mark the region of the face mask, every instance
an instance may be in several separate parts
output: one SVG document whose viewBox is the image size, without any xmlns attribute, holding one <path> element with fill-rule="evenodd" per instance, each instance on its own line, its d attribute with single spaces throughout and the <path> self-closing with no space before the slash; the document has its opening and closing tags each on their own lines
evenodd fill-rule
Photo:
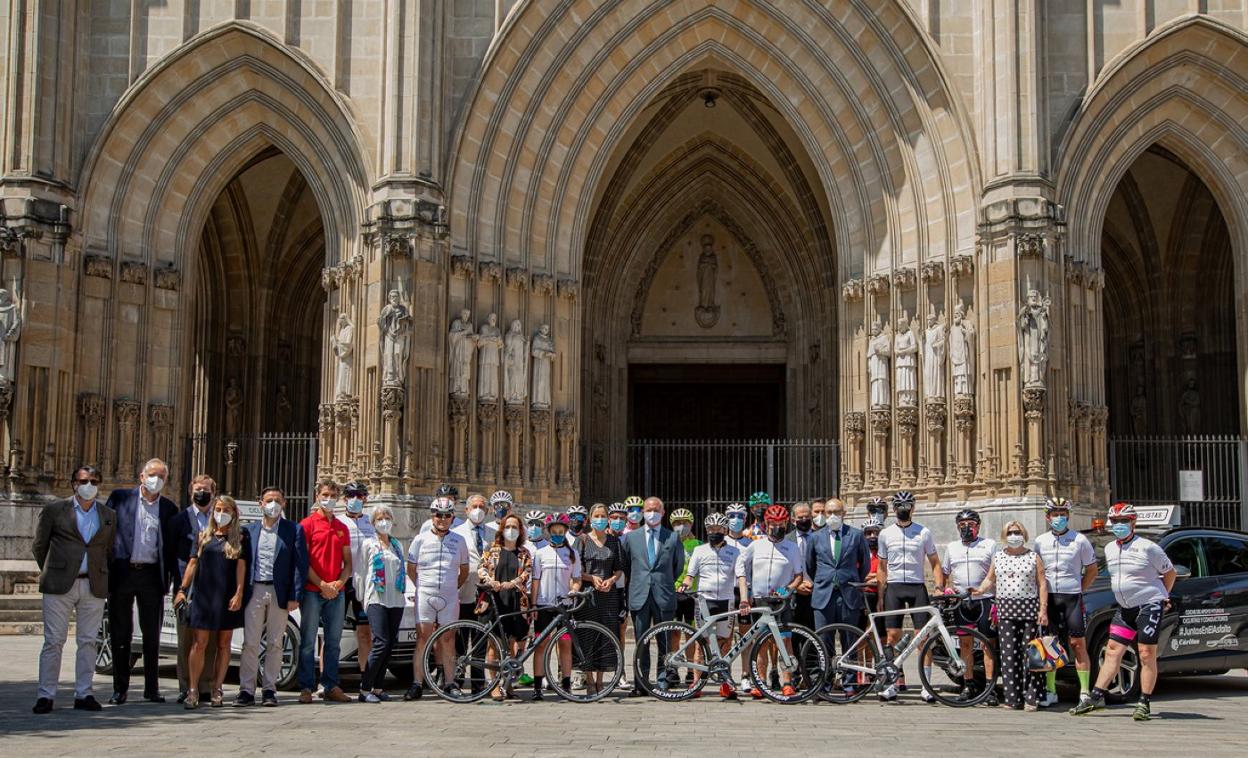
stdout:
<svg viewBox="0 0 1248 758">
<path fill-rule="evenodd" d="M 610 520 L 609 524 L 611 529 L 618 532 L 624 530 L 626 526 L 626 521 L 623 519 L 617 519 L 619 518 Z"/>
<path fill-rule="evenodd" d="M 645 520 L 647 524 L 652 527 L 656 527 L 661 523 L 663 516 L 660 512 L 650 512 L 645 514 Z"/>
<path fill-rule="evenodd" d="M 530 540 L 539 540 L 542 535 L 542 527 L 534 525 L 527 528 L 527 535 Z"/>
<path fill-rule="evenodd" d="M 323 498 L 318 501 L 318 506 L 324 511 L 332 513 L 333 507 L 333 500 L 331 499 Z"/>
<path fill-rule="evenodd" d="M 691 527 L 686 524 L 681 524 L 675 527 L 676 533 L 683 539 L 687 537 L 690 533 Z"/>
<path fill-rule="evenodd" d="M 277 518 L 281 513 L 281 506 L 279 502 L 275 501 L 268 501 L 263 506 L 264 515 L 270 518 Z"/>
<path fill-rule="evenodd" d="M 219 526 L 226 526 L 232 521 L 232 514 L 228 512 L 216 512 L 214 515 L 214 521 Z"/>
<path fill-rule="evenodd" d="M 206 506 L 211 502 L 212 498 L 211 492 L 204 490 L 198 490 L 193 493 L 192 499 L 195 505 L 202 507 Z"/>
<path fill-rule="evenodd" d="M 743 518 L 739 517 L 734 517 L 729 520 L 730 529 L 734 532 L 740 532 L 744 528 L 745 522 Z"/>
<path fill-rule="evenodd" d="M 1069 520 L 1067 516 L 1056 516 L 1051 519 L 1050 524 L 1052 531 L 1059 533 L 1064 532 L 1067 528 Z"/>
<path fill-rule="evenodd" d="M 630 523 L 637 524 L 641 522 L 642 518 L 642 512 L 639 510 L 630 510 L 627 515 L 627 519 Z"/>
<path fill-rule="evenodd" d="M 795 522 L 795 526 L 798 531 L 804 533 L 809 532 L 812 526 L 812 520 L 808 519 L 800 519 Z"/>
<path fill-rule="evenodd" d="M 832 514 L 834 515 L 828 515 L 826 519 L 826 524 L 829 529 L 838 530 L 841 528 L 843 521 L 842 517 Z"/>
<path fill-rule="evenodd" d="M 761 506 L 750 510 L 755 522 L 760 522 L 763 520 L 764 508 Z"/>
<path fill-rule="evenodd" d="M 76 493 L 80 499 L 86 502 L 92 501 L 98 493 L 98 486 L 89 483 L 76 486 Z"/>
<path fill-rule="evenodd" d="M 388 519 L 379 519 L 374 524 L 376 531 L 382 534 L 389 534 L 393 523 Z"/>
<path fill-rule="evenodd" d="M 574 520 L 570 522 L 569 531 L 574 535 L 579 535 L 583 528 L 583 523 L 578 520 Z"/>
<path fill-rule="evenodd" d="M 1024 537 L 1020 534 L 1008 534 L 1006 541 L 1008 546 L 1012 548 L 1017 548 L 1022 546 L 1024 542 Z"/>
<path fill-rule="evenodd" d="M 903 507 L 895 510 L 896 519 L 901 522 L 909 522 L 912 513 L 912 509 L 908 507 Z"/>
<path fill-rule="evenodd" d="M 878 547 L 878 536 L 869 536 L 865 538 L 869 548 L 873 553 L 877 551 Z"/>
<path fill-rule="evenodd" d="M 158 494 L 163 488 L 165 482 L 163 478 L 155 475 L 150 475 L 144 478 L 143 484 L 149 493 L 154 494 Z"/>
<path fill-rule="evenodd" d="M 959 526 L 959 532 L 963 542 L 971 542 L 975 540 L 977 535 L 977 527 L 970 524 Z"/>
<path fill-rule="evenodd" d="M 346 507 L 347 512 L 351 514 L 361 514 L 363 510 L 363 501 L 358 498 L 352 498 L 347 500 Z"/>
<path fill-rule="evenodd" d="M 1127 538 L 1131 535 L 1132 529 L 1131 525 L 1127 523 L 1119 522 L 1110 525 L 1110 530 L 1119 540 L 1123 540 Z"/>
<path fill-rule="evenodd" d="M 500 507 L 495 509 L 494 513 L 496 520 L 501 521 L 506 516 L 509 511 L 509 509 L 505 507 Z"/>
<path fill-rule="evenodd" d="M 725 543 L 726 539 L 726 535 L 719 532 L 713 532 L 708 534 L 708 540 L 711 545 L 717 547 Z"/>
<path fill-rule="evenodd" d="M 822 514 L 815 514 L 812 520 L 815 528 L 818 529 L 824 528 L 828 522 L 826 515 L 821 513 Z"/>
<path fill-rule="evenodd" d="M 505 541 L 514 542 L 519 538 L 519 529 L 514 527 L 510 527 L 503 530 L 503 534 Z"/>
<path fill-rule="evenodd" d="M 783 540 L 787 529 L 783 526 L 774 526 L 768 528 L 768 536 L 771 541 L 776 542 Z"/>
<path fill-rule="evenodd" d="M 553 534 L 553 532 L 550 536 L 550 540 L 551 544 L 557 546 L 561 546 L 565 543 L 566 539 L 566 534 Z"/>
<path fill-rule="evenodd" d="M 474 525 L 479 525 L 484 521 L 485 515 L 485 510 L 478 507 L 469 510 L 467 514 L 467 519 Z"/>
<path fill-rule="evenodd" d="M 591 525 L 594 530 L 599 531 L 603 531 L 608 528 L 608 519 L 604 517 L 596 517 L 591 520 Z"/>
</svg>

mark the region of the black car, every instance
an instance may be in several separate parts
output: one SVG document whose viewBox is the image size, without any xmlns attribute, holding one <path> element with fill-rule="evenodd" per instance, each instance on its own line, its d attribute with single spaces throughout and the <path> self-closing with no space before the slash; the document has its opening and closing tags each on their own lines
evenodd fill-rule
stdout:
<svg viewBox="0 0 1248 758">
<path fill-rule="evenodd" d="M 1174 564 L 1178 577 L 1171 593 L 1171 606 L 1163 615 L 1159 641 L 1159 674 L 1166 675 L 1223 674 L 1233 668 L 1248 668 L 1248 533 L 1214 528 L 1178 527 L 1159 530 L 1138 529 L 1138 534 L 1159 544 Z M 1096 548 L 1100 575 L 1084 597 L 1093 680 L 1106 652 L 1109 624 L 1116 607 L 1107 575 L 1103 547 L 1115 537 L 1102 527 L 1084 531 Z M 1125 653 L 1120 672 L 1109 693 L 1119 699 L 1134 699 L 1139 693 L 1139 658 L 1134 648 Z"/>
</svg>

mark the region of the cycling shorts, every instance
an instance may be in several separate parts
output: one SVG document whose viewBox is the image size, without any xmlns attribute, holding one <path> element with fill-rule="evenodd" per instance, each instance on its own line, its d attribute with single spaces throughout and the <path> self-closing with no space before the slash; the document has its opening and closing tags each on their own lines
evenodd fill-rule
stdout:
<svg viewBox="0 0 1248 758">
<path fill-rule="evenodd" d="M 781 612 L 773 612 L 773 617 L 780 626 L 792 625 L 794 620 L 794 609 L 790 603 Z M 776 606 L 773 604 L 779 602 L 769 598 L 753 598 L 751 602 L 753 607 L 761 607 L 773 602 L 772 608 Z M 747 626 L 762 616 L 752 613 L 745 617 Z M 789 636 L 790 632 L 782 630 L 781 636 Z"/>
<path fill-rule="evenodd" d="M 992 598 L 970 598 L 959 605 L 953 613 L 959 627 L 976 629 L 989 638 L 996 638 L 995 617 Z"/>
<path fill-rule="evenodd" d="M 686 623 L 693 624 L 695 620 L 695 604 L 694 595 L 682 593 L 677 593 L 677 600 L 674 619 Z"/>
<path fill-rule="evenodd" d="M 730 601 L 726 600 L 706 600 L 707 611 L 709 616 L 714 616 L 719 614 L 726 613 L 730 610 Z M 731 626 L 731 617 L 726 617 L 715 622 L 714 628 L 716 636 L 722 639 L 730 637 L 732 633 Z M 700 628 L 703 623 L 705 623 L 705 619 L 700 617 L 700 614 L 695 614 L 699 617 L 695 619 L 695 627 Z"/>
<path fill-rule="evenodd" d="M 1047 613 L 1049 621 L 1048 632 L 1067 639 L 1080 639 L 1086 637 L 1086 619 L 1082 593 L 1048 593 Z"/>
<path fill-rule="evenodd" d="M 1135 642 L 1145 645 L 1156 645 L 1158 641 L 1161 621 L 1164 607 L 1162 602 L 1154 602 L 1132 608 L 1119 607 L 1110 623 L 1110 638 L 1125 645 L 1129 645 Z"/>
<path fill-rule="evenodd" d="M 865 608 L 859 623 L 856 625 L 862 629 L 866 630 L 869 617 L 867 614 L 876 613 L 882 610 L 879 592 L 864 592 Z M 878 633 L 882 635 L 886 632 L 885 622 L 885 618 L 874 618 L 874 625 Z"/>
<path fill-rule="evenodd" d="M 558 612 L 553 609 L 545 609 L 537 611 L 536 622 L 533 631 L 535 635 L 540 635 L 544 630 L 558 619 Z"/>
<path fill-rule="evenodd" d="M 884 610 L 888 612 L 929 605 L 930 601 L 926 585 L 921 583 L 890 583 L 886 584 L 884 602 Z M 885 617 L 885 629 L 902 629 L 905 614 L 899 614 Z M 916 630 L 926 624 L 929 617 L 928 613 L 909 613 L 913 625 Z"/>
<path fill-rule="evenodd" d="M 445 596 L 433 591 L 418 589 L 416 595 L 416 615 L 419 623 L 435 623 L 439 625 L 446 625 L 459 619 L 460 605 L 457 593 Z"/>
</svg>

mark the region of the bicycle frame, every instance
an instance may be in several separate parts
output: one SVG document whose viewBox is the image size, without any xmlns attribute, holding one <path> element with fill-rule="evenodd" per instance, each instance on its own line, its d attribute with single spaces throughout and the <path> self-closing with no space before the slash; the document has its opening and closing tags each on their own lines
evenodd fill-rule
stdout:
<svg viewBox="0 0 1248 758">
<path fill-rule="evenodd" d="M 844 670 L 873 674 L 877 673 L 877 668 L 856 664 L 846 659 L 861 652 L 859 645 L 869 637 L 873 637 L 876 644 L 876 650 L 882 651 L 885 647 L 874 622 L 878 618 L 918 613 L 929 613 L 928 621 L 917 632 L 906 648 L 895 654 L 891 660 L 892 664 L 899 668 L 922 644 L 931 634 L 938 633 L 950 651 L 959 649 L 957 643 L 943 621 L 941 611 L 933 606 L 928 606 L 907 608 L 894 611 L 884 611 L 868 614 L 869 618 L 867 628 L 846 653 L 835 661 L 835 665 Z M 964 666 L 960 658 L 956 658 L 955 666 L 959 667 Z M 962 674 L 961 667 L 956 672 Z"/>
<path fill-rule="evenodd" d="M 486 634 L 500 636 L 505 640 L 505 635 L 495 635 L 501 628 L 502 619 L 515 616 L 536 615 L 539 611 L 554 610 L 557 614 L 556 619 L 532 639 L 531 643 L 525 646 L 517 656 L 506 655 L 493 665 L 501 669 L 506 661 L 521 671 L 523 666 L 550 637 L 563 628 L 570 617 L 585 604 L 585 599 L 568 609 L 558 604 L 536 607 L 521 611 L 514 611 L 502 614 L 494 613 L 495 618 L 486 630 Z M 471 651 L 465 651 L 466 655 Z"/>
<path fill-rule="evenodd" d="M 713 632 L 714 625 L 722 619 L 741 616 L 738 611 L 733 610 L 707 617 L 705 599 L 698 597 L 697 602 L 700 613 L 704 618 L 702 625 L 678 648 L 670 653 L 669 660 L 675 659 L 678 665 L 702 673 L 709 673 L 712 664 L 721 664 L 730 670 L 731 665 L 756 638 L 769 633 L 776 642 L 779 663 L 787 670 L 796 669 L 797 663 L 785 646 L 775 616 L 779 611 L 766 606 L 751 609 L 750 613 L 760 615 L 729 649 L 721 654 L 718 647 L 718 638 Z M 690 662 L 684 654 L 694 641 L 708 637 L 717 644 L 708 645 L 712 652 L 713 658 L 705 663 Z M 726 678 L 735 686 L 729 673 Z"/>
</svg>

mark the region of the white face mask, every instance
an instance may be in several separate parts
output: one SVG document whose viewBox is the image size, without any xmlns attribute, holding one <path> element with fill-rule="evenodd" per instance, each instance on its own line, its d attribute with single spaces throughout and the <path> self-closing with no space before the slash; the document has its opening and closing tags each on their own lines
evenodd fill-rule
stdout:
<svg viewBox="0 0 1248 758">
<path fill-rule="evenodd" d="M 676 525 L 675 530 L 681 538 L 685 538 L 690 532 L 691 527 L 686 524 L 681 524 L 677 526 Z"/>
<path fill-rule="evenodd" d="M 655 511 L 644 513 L 644 519 L 648 526 L 655 527 L 661 523 L 663 517 L 662 513 Z"/>
<path fill-rule="evenodd" d="M 1020 534 L 1008 534 L 1006 540 L 1008 547 L 1016 548 L 1021 547 L 1024 543 L 1024 537 Z"/>
<path fill-rule="evenodd" d="M 362 514 L 363 510 L 363 500 L 359 498 L 351 498 L 347 500 L 346 509 L 349 514 Z"/>
<path fill-rule="evenodd" d="M 373 524 L 377 532 L 383 534 L 389 534 L 393 523 L 388 519 L 379 519 Z"/>
<path fill-rule="evenodd" d="M 148 492 L 154 495 L 160 493 L 165 483 L 164 479 L 155 475 L 147 475 L 143 481 L 143 485 Z"/>
<path fill-rule="evenodd" d="M 321 509 L 327 512 L 332 512 L 334 505 L 334 501 L 331 499 L 324 498 L 319 500 L 318 504 Z"/>
<path fill-rule="evenodd" d="M 812 521 L 815 528 L 822 528 L 828 523 L 827 518 L 824 513 L 814 514 Z"/>
<path fill-rule="evenodd" d="M 519 529 L 514 527 L 510 527 L 503 530 L 503 534 L 505 541 L 514 542 L 519 538 Z"/>
<path fill-rule="evenodd" d="M 477 525 L 481 524 L 484 520 L 486 514 L 484 509 L 479 507 L 474 507 L 468 511 L 467 516 L 468 519 L 472 524 Z"/>
<path fill-rule="evenodd" d="M 232 514 L 228 512 L 214 512 L 214 521 L 219 526 L 227 526 L 232 521 Z"/>
<path fill-rule="evenodd" d="M 89 483 L 76 486 L 76 493 L 81 500 L 85 502 L 93 501 L 98 493 L 98 486 Z"/>
<path fill-rule="evenodd" d="M 834 530 L 838 530 L 842 527 L 843 519 L 835 514 L 826 516 L 826 524 L 829 529 Z"/>
<path fill-rule="evenodd" d="M 281 512 L 281 504 L 277 501 L 271 501 L 264 503 L 263 508 L 264 515 L 270 518 L 276 518 L 280 516 Z"/>
</svg>

